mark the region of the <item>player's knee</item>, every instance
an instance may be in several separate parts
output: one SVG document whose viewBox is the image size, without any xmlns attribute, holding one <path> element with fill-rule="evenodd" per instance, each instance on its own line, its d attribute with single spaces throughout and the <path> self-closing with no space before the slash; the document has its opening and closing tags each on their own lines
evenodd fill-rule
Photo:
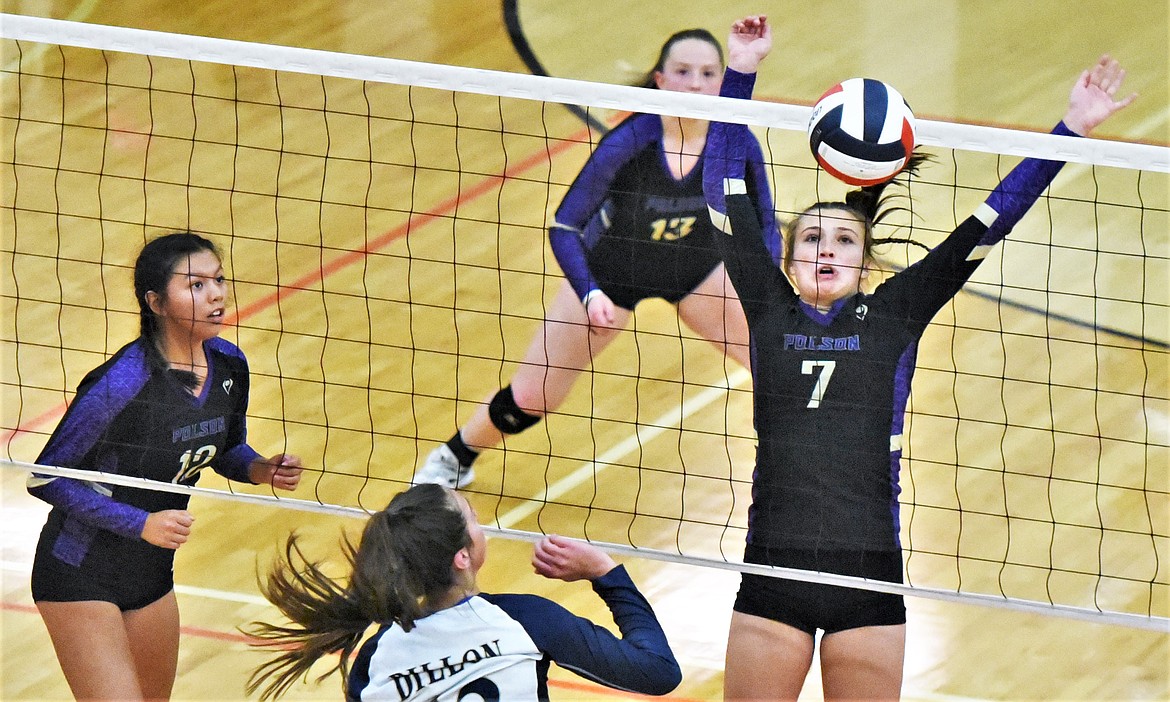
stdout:
<svg viewBox="0 0 1170 702">
<path fill-rule="evenodd" d="M 504 434 L 517 434 L 540 422 L 541 416 L 529 413 L 520 408 L 513 395 L 512 387 L 508 385 L 497 392 L 490 402 L 488 410 L 492 424 Z"/>
</svg>

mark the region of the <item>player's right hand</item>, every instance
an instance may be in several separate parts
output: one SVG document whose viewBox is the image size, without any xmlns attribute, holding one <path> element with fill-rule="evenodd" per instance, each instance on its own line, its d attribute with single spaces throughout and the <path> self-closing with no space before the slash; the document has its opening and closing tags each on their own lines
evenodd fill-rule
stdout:
<svg viewBox="0 0 1170 702">
<path fill-rule="evenodd" d="M 185 510 L 165 510 L 149 514 L 141 535 L 144 540 L 156 546 L 173 550 L 177 549 L 188 540 L 194 519 L 193 515 Z"/>
<path fill-rule="evenodd" d="M 598 291 L 589 298 L 586 304 L 586 309 L 591 333 L 598 333 L 603 329 L 613 328 L 616 317 L 615 303 L 603 292 Z"/>
</svg>

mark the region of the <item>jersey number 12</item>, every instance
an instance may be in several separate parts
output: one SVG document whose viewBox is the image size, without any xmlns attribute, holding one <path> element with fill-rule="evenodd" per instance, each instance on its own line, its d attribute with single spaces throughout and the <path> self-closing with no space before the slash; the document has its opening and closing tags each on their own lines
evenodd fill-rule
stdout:
<svg viewBox="0 0 1170 702">
<path fill-rule="evenodd" d="M 216 446 L 214 444 L 204 446 L 194 450 L 186 450 L 180 458 L 180 470 L 172 482 L 179 483 L 197 474 L 204 468 L 209 465 L 216 455 Z"/>
</svg>

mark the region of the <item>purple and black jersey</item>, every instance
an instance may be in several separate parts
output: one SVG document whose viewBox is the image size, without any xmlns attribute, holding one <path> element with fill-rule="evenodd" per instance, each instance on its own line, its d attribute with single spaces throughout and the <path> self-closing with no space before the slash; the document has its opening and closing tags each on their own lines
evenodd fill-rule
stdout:
<svg viewBox="0 0 1170 702">
<path fill-rule="evenodd" d="M 900 548 L 898 511 L 899 473 L 904 415 L 915 365 L 918 340 L 937 311 L 959 291 L 994 245 L 1004 238 L 1052 181 L 1063 163 L 1025 158 L 977 211 L 921 260 L 886 281 L 870 295 L 860 293 L 840 300 L 825 314 L 802 302 L 765 247 L 760 233 L 768 214 L 745 186 L 745 171 L 754 170 L 747 127 L 713 122 L 709 131 L 705 190 L 711 218 L 726 235 L 718 237 L 729 275 L 741 300 L 751 332 L 755 419 L 759 442 L 747 536 L 750 544 L 775 547 L 892 550 Z M 749 98 L 755 77 L 727 70 L 722 95 Z M 1070 131 L 1061 123 L 1055 133 L 1069 135 Z"/>
<path fill-rule="evenodd" d="M 347 698 L 352 701 L 393 700 L 434 700 L 455 702 L 464 699 L 527 701 L 548 700 L 547 675 L 551 661 L 592 681 L 626 691 L 659 695 L 672 691 L 681 681 L 681 671 L 652 608 L 637 589 L 621 565 L 593 582 L 593 587 L 609 607 L 622 638 L 544 598 L 527 594 L 479 594 L 418 620 L 408 633 L 396 624 L 382 626 L 360 649 L 348 676 Z"/>
<path fill-rule="evenodd" d="M 232 480 L 248 482 L 248 467 L 259 456 L 246 442 L 246 415 L 249 391 L 249 371 L 242 352 L 231 343 L 215 337 L 204 344 L 209 372 L 199 396 L 193 395 L 172 373 L 151 369 L 141 337 L 123 348 L 82 380 L 75 398 L 37 460 L 38 464 L 97 471 L 193 486 L 206 466 Z M 174 551 L 146 543 L 140 536 L 149 512 L 187 508 L 187 495 L 34 474 L 28 480 L 29 493 L 53 505 L 38 546 L 66 565 L 113 578 L 153 568 L 171 568 Z"/>
<path fill-rule="evenodd" d="M 657 296 L 675 303 L 694 290 L 721 261 L 713 240 L 715 231 L 707 214 L 703 188 L 704 153 L 688 174 L 677 180 L 671 173 L 664 150 L 662 118 L 654 114 L 633 114 L 603 137 L 560 204 L 550 229 L 550 242 L 559 264 L 580 299 L 596 288 L 605 292 L 617 305 L 631 310 L 640 300 Z M 771 211 L 771 197 L 764 172 L 759 144 L 751 139 L 755 167 L 745 177 L 750 192 Z"/>
</svg>

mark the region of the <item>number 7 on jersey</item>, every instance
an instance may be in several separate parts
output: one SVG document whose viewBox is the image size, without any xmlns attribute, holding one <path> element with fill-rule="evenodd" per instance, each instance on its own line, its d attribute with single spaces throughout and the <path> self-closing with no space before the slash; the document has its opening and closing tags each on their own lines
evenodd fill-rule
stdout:
<svg viewBox="0 0 1170 702">
<path fill-rule="evenodd" d="M 808 375 L 817 374 L 817 378 L 813 388 L 807 408 L 818 408 L 823 397 L 835 368 L 835 361 L 830 360 L 824 361 L 805 360 L 802 364 L 802 374 Z"/>
</svg>

